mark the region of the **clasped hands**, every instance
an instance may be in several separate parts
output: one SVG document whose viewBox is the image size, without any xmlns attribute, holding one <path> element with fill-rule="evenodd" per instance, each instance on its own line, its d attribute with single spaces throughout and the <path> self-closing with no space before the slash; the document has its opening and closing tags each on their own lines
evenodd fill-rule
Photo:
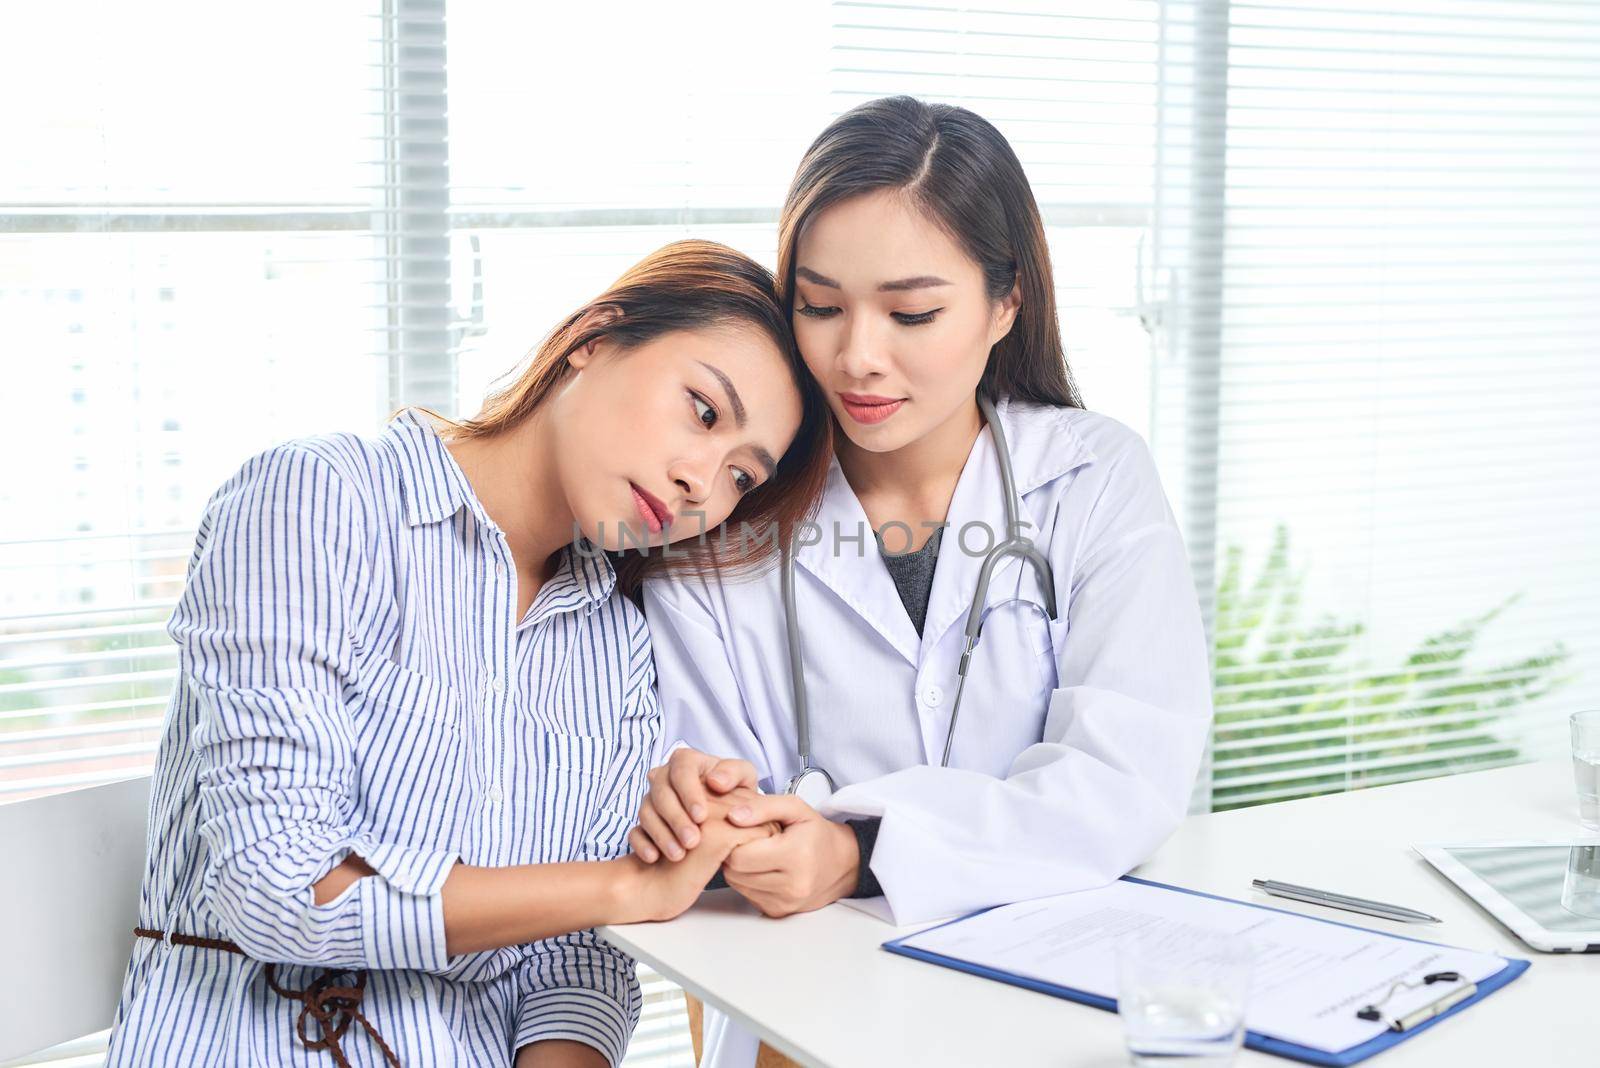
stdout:
<svg viewBox="0 0 1600 1068">
<path fill-rule="evenodd" d="M 859 852 L 854 834 L 848 826 L 826 819 L 797 796 L 758 794 L 756 770 L 748 761 L 720 758 L 688 748 L 679 748 L 665 764 L 649 772 L 649 790 L 628 840 L 636 857 L 645 864 L 676 864 L 691 859 L 701 859 L 704 851 L 723 852 L 721 868 L 728 884 L 767 916 L 778 917 L 813 910 L 849 895 L 856 887 L 859 871 Z M 768 826 L 771 833 L 757 837 L 742 836 L 730 849 L 722 826 L 748 829 Z"/>
</svg>

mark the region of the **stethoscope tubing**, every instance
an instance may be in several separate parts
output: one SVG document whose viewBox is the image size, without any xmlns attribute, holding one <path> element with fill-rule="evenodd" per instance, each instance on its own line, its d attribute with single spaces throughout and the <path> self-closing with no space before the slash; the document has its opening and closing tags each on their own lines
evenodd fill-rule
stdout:
<svg viewBox="0 0 1600 1068">
<path fill-rule="evenodd" d="M 999 562 L 1009 556 L 1017 556 L 1033 566 L 1044 593 L 1046 617 L 1053 622 L 1058 616 L 1052 566 L 1031 538 L 1023 536 L 1018 520 L 1020 508 L 1008 443 L 992 400 L 980 392 L 976 399 L 994 441 L 1003 487 L 1008 538 L 988 550 L 981 566 L 965 627 L 965 642 L 957 670 L 958 680 L 940 766 L 948 768 L 971 658 L 981 636 L 990 581 Z M 811 762 L 810 717 L 795 592 L 795 563 L 792 541 L 785 539 L 782 549 L 782 590 L 800 771 L 789 783 L 787 792 L 796 793 L 803 782 L 814 781 L 819 774 L 832 786 L 832 776 Z"/>
</svg>

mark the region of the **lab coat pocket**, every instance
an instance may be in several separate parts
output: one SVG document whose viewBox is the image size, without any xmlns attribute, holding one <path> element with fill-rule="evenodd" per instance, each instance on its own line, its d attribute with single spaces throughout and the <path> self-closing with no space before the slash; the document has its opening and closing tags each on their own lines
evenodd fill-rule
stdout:
<svg viewBox="0 0 1600 1068">
<path fill-rule="evenodd" d="M 1061 653 L 1068 639 L 1069 624 L 1063 610 L 1055 621 L 1051 621 L 1042 616 L 1036 621 L 1040 645 L 1038 655 L 1043 686 L 1046 691 L 1054 690 L 1059 684 L 1058 666 Z"/>
<path fill-rule="evenodd" d="M 970 673 L 976 684 L 990 691 L 1004 694 L 1008 699 L 1025 701 L 1054 687 L 1055 669 L 1053 626 L 1040 609 L 1030 602 L 1021 599 L 1005 603 L 991 610 L 987 616 Z"/>
</svg>

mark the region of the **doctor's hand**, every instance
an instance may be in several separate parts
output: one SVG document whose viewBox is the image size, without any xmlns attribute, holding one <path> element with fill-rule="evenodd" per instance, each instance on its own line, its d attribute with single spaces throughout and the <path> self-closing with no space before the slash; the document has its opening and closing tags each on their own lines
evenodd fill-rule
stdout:
<svg viewBox="0 0 1600 1068">
<path fill-rule="evenodd" d="M 859 849 L 855 834 L 848 826 L 826 819 L 800 798 L 785 794 L 744 796 L 728 813 L 728 822 L 740 826 L 756 826 L 773 820 L 783 828 L 778 835 L 735 847 L 723 865 L 725 880 L 732 887 L 770 918 L 818 909 L 854 892 L 859 877 Z"/>
<path fill-rule="evenodd" d="M 748 761 L 720 758 L 689 748 L 680 748 L 673 753 L 666 764 L 653 769 L 648 774 L 650 789 L 639 810 L 638 825 L 629 833 L 629 842 L 635 855 L 647 863 L 654 863 L 663 855 L 674 861 L 680 860 L 701 841 L 701 826 L 711 814 L 713 798 L 741 788 L 755 790 L 758 781 L 755 768 Z"/>
</svg>

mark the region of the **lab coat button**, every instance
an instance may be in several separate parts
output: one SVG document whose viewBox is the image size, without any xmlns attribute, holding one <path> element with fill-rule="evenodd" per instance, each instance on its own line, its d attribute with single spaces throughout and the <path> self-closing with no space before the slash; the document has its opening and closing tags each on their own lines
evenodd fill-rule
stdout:
<svg viewBox="0 0 1600 1068">
<path fill-rule="evenodd" d="M 927 706 L 931 708 L 936 708 L 940 706 L 943 694 L 942 689 L 936 685 L 931 685 L 927 687 L 924 696 L 924 701 Z"/>
</svg>

